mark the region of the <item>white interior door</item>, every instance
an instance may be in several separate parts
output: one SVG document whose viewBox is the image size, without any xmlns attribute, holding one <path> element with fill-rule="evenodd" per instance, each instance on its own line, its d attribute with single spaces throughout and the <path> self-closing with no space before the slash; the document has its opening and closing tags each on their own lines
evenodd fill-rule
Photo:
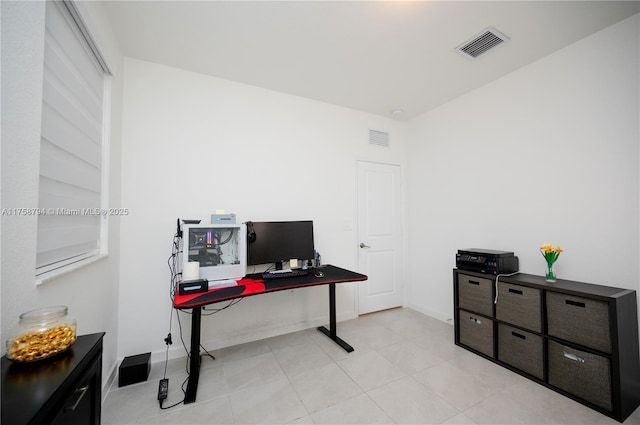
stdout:
<svg viewBox="0 0 640 425">
<path fill-rule="evenodd" d="M 366 162 L 358 162 L 358 179 L 357 184 L 358 198 L 357 223 L 359 272 L 368 275 L 368 280 L 358 284 L 359 310 L 360 314 L 401 306 L 403 302 L 402 275 L 402 230 L 401 185 L 400 166 Z"/>
</svg>

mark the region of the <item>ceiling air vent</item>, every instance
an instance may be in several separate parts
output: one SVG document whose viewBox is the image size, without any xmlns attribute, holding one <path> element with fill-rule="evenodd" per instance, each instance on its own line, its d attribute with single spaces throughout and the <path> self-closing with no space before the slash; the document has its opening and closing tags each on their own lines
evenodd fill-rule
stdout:
<svg viewBox="0 0 640 425">
<path fill-rule="evenodd" d="M 384 132 L 370 129 L 369 132 L 369 144 L 384 147 L 389 147 L 389 133 Z"/>
<path fill-rule="evenodd" d="M 471 39 L 460 45 L 456 49 L 459 53 L 465 56 L 475 58 L 495 47 L 505 42 L 509 41 L 509 38 L 492 27 L 489 27 Z"/>
</svg>

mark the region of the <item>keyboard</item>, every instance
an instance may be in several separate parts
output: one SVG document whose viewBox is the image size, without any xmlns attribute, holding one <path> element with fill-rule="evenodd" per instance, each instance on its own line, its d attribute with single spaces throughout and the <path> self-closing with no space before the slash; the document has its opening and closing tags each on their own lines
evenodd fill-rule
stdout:
<svg viewBox="0 0 640 425">
<path fill-rule="evenodd" d="M 304 276 L 308 275 L 308 270 L 292 270 L 290 271 L 286 271 L 266 272 L 262 273 L 262 279 L 275 279 L 293 277 Z"/>
</svg>

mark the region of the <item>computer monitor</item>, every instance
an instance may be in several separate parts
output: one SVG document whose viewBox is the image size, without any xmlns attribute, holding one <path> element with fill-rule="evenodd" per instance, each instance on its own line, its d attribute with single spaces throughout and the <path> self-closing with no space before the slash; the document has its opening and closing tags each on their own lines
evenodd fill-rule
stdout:
<svg viewBox="0 0 640 425">
<path fill-rule="evenodd" d="M 185 224 L 182 228 L 183 253 L 182 258 L 182 271 L 186 269 L 187 262 L 199 262 L 199 277 L 210 281 L 230 279 L 239 279 L 245 276 L 246 272 L 246 228 L 244 224 Z"/>
<path fill-rule="evenodd" d="M 250 223 L 255 234 L 255 241 L 248 243 L 247 251 L 248 255 L 248 265 L 257 265 L 275 263 L 276 269 L 282 269 L 282 263 L 294 259 L 303 261 L 313 259 L 315 254 L 314 247 L 313 221 L 255 222 Z"/>
</svg>

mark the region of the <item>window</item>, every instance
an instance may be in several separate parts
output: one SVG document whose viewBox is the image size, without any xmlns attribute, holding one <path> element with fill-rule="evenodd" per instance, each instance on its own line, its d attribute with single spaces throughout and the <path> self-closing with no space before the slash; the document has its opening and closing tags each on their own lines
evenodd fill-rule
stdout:
<svg viewBox="0 0 640 425">
<path fill-rule="evenodd" d="M 41 139 L 40 148 L 39 207 L 36 270 L 36 282 L 39 283 L 98 258 L 106 253 L 107 216 L 103 212 L 107 206 L 108 137 L 110 89 L 109 70 L 73 3 L 66 0 L 47 2 L 44 65 Z"/>
</svg>

